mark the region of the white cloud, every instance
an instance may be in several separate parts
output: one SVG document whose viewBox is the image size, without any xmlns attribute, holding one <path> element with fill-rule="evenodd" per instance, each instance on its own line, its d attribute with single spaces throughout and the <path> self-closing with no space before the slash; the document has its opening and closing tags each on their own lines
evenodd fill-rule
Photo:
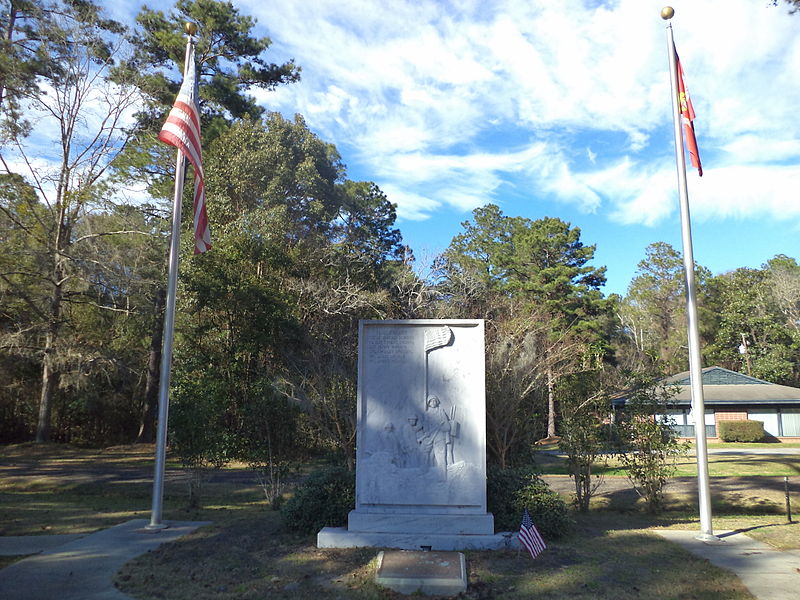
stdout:
<svg viewBox="0 0 800 600">
<path fill-rule="evenodd" d="M 635 0 L 601 2 L 508 0 L 495 2 L 392 1 L 390 10 L 379 0 L 317 0 L 310 4 L 287 0 L 273 0 L 267 5 L 250 0 L 242 10 L 257 16 L 275 42 L 272 60 L 294 57 L 303 68 L 303 82 L 258 95 L 267 108 L 304 114 L 313 130 L 337 144 L 351 163 L 358 163 L 399 204 L 399 214 L 407 219 L 424 218 L 446 204 L 466 210 L 495 199 L 506 184 L 530 189 L 533 198 L 543 191 L 586 212 L 597 212 L 605 204 L 616 223 L 656 225 L 674 210 L 675 179 L 671 161 L 671 125 L 665 23 L 657 16 L 663 3 Z M 719 3 L 676 0 L 675 35 L 698 116 L 696 123 L 706 175 L 693 198 L 699 214 L 722 216 L 797 214 L 792 208 L 781 213 L 797 182 L 785 163 L 800 158 L 800 127 L 795 118 L 795 99 L 800 96 L 800 39 L 795 34 L 798 17 L 787 17 L 784 7 L 772 8 L 747 0 Z M 711 206 L 726 194 L 735 210 L 711 210 Z M 777 182 L 749 192 L 753 178 Z"/>
<path fill-rule="evenodd" d="M 699 222 L 722 218 L 746 220 L 765 216 L 779 222 L 800 220 L 800 205 L 796 198 L 796 190 L 800 189 L 800 166 L 769 167 L 761 166 L 730 166 L 705 170 L 702 178 L 696 176 L 693 170 L 688 173 L 688 189 L 692 218 Z M 552 189 L 562 200 L 581 205 L 588 212 L 595 212 L 599 206 L 601 196 L 610 206 L 610 219 L 624 225 L 638 224 L 653 227 L 676 213 L 678 209 L 677 177 L 674 167 L 649 170 L 626 159 L 608 169 L 577 173 L 562 169 L 552 181 Z"/>
<path fill-rule="evenodd" d="M 800 218 L 800 204 L 797 200 L 797 192 L 800 188 L 800 166 L 745 166 L 735 165 L 704 171 L 704 176 L 692 185 L 691 196 L 693 212 L 700 219 L 723 217 L 739 219 L 746 219 L 758 216 L 766 216 L 777 221 L 794 220 Z"/>
<path fill-rule="evenodd" d="M 781 161 L 800 158 L 800 139 L 780 139 L 781 135 L 770 139 L 754 134 L 745 134 L 732 139 L 719 148 L 729 155 L 726 162 L 730 161 L 751 164 L 764 164 L 774 161 Z"/>
<path fill-rule="evenodd" d="M 383 186 L 383 190 L 388 196 L 398 207 L 398 218 L 410 220 L 424 220 L 430 217 L 432 211 L 441 206 L 441 203 L 432 198 L 409 192 L 402 188 L 390 183 Z"/>
</svg>

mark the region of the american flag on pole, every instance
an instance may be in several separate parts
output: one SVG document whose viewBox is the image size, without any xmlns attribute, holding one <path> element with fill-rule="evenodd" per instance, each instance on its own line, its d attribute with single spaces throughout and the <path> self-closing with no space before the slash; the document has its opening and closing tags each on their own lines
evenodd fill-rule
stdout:
<svg viewBox="0 0 800 600">
<path fill-rule="evenodd" d="M 533 558 L 536 558 L 546 547 L 545 543 L 532 521 L 532 520 L 526 508 L 523 514 L 521 526 L 517 536 L 520 541 L 527 549 Z"/>
<path fill-rule="evenodd" d="M 211 248 L 210 230 L 206 209 L 200 128 L 199 110 L 197 105 L 198 89 L 193 47 L 190 43 L 183 82 L 177 98 L 158 136 L 160 140 L 177 148 L 186 159 L 193 165 L 195 175 L 194 212 L 194 224 L 195 254 L 200 254 Z"/>
</svg>

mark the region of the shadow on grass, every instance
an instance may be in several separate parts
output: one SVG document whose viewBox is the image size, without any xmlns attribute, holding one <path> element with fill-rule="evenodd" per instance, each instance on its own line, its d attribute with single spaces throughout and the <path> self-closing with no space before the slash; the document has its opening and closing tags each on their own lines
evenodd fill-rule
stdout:
<svg viewBox="0 0 800 600">
<path fill-rule="evenodd" d="M 138 598 L 164 597 L 176 600 L 281 598 L 325 600 L 329 598 L 397 599 L 403 596 L 374 585 L 375 558 L 379 549 L 317 549 L 312 537 L 285 533 L 278 515 L 266 510 L 262 516 L 211 526 L 128 563 L 115 579 L 120 589 Z M 526 551 L 466 551 L 470 587 L 461 598 L 556 599 L 606 599 L 660 598 L 747 599 L 753 598 L 736 579 L 657 536 L 630 528 L 642 524 L 653 525 L 653 520 L 632 519 L 627 515 L 592 514 L 578 517 L 575 531 L 563 540 L 548 540 L 548 548 L 533 562 Z"/>
<path fill-rule="evenodd" d="M 721 538 L 728 537 L 738 534 L 775 527 L 780 527 L 784 525 L 780 523 L 771 523 L 769 524 L 758 525 L 742 528 L 738 528 L 731 531 L 727 533 L 722 533 L 717 536 Z"/>
</svg>

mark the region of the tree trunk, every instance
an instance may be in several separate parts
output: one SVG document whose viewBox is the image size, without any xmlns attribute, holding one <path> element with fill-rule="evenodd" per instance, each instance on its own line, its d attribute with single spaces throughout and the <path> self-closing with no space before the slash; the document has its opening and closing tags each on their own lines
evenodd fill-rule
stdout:
<svg viewBox="0 0 800 600">
<path fill-rule="evenodd" d="M 556 419 L 555 408 L 554 385 L 552 369 L 548 367 L 547 374 L 547 384 L 548 406 L 548 416 L 547 437 L 551 438 L 556 436 Z"/>
<path fill-rule="evenodd" d="M 160 366 L 162 350 L 165 299 L 166 293 L 163 287 L 159 287 L 154 298 L 154 311 L 155 319 L 151 338 L 145 391 L 139 430 L 135 443 L 152 443 L 155 439 L 155 425 L 158 402 L 158 394 L 160 378 Z"/>
<path fill-rule="evenodd" d="M 63 269 L 56 257 L 53 275 L 54 287 L 50 301 L 49 322 L 45 343 L 42 365 L 42 382 L 40 398 L 39 413 L 35 442 L 40 443 L 50 442 L 51 433 L 51 415 L 53 398 L 60 376 L 54 363 L 61 316 L 60 312 L 62 299 Z"/>
<path fill-rule="evenodd" d="M 53 365 L 53 355 L 54 351 L 52 343 L 52 336 L 48 334 L 44 353 L 42 373 L 42 384 L 40 398 L 39 412 L 36 435 L 35 439 L 36 443 L 50 442 L 52 403 L 54 392 L 58 383 L 59 375 Z"/>
<path fill-rule="evenodd" d="M 11 42 L 13 38 L 15 23 L 17 17 L 18 9 L 13 0 L 10 4 L 8 11 L 8 20 L 6 29 L 4 33 L 4 37 L 7 42 Z M 6 79 L 4 76 L 0 81 L 0 107 L 1 107 L 6 96 Z"/>
</svg>

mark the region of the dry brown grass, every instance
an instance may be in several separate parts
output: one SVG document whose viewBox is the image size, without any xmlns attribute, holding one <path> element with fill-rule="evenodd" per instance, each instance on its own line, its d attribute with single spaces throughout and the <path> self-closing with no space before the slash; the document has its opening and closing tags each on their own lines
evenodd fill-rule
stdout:
<svg viewBox="0 0 800 600">
<path fill-rule="evenodd" d="M 283 533 L 275 514 L 266 513 L 259 517 L 212 526 L 129 563 L 116 577 L 120 589 L 137 598 L 168 598 L 172 600 L 211 600 L 281 598 L 304 600 L 323 600 L 336 598 L 395 599 L 403 596 L 376 586 L 373 579 L 377 549 L 316 549 L 311 538 Z M 469 587 L 463 598 L 624 600 L 638 598 L 748 599 L 752 597 L 736 578 L 651 533 L 636 528 L 646 522 L 628 516 L 603 514 L 579 517 L 575 532 L 565 539 L 549 542 L 548 549 L 534 561 L 525 551 L 467 552 Z"/>
</svg>

